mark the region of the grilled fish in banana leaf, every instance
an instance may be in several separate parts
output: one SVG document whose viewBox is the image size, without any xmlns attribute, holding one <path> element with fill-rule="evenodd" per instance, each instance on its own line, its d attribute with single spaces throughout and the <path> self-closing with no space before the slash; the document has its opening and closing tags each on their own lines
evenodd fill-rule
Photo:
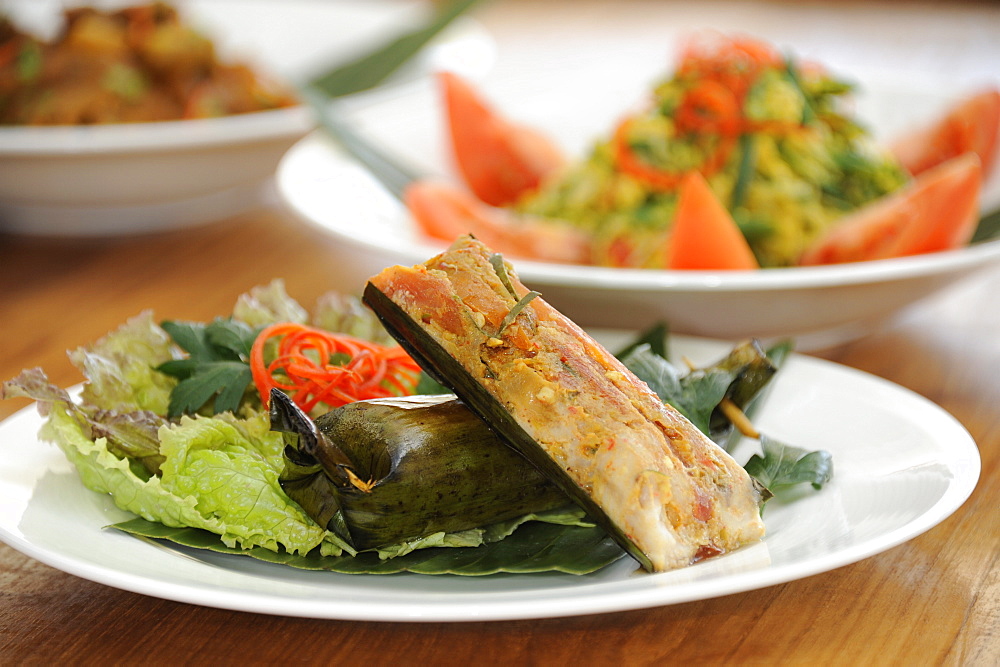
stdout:
<svg viewBox="0 0 1000 667">
<path fill-rule="evenodd" d="M 570 504 L 570 500 L 524 458 L 501 442 L 491 430 L 452 395 L 407 397 L 362 401 L 342 406 L 312 421 L 284 394 L 276 390 L 271 395 L 272 429 L 286 432 L 285 467 L 280 482 L 284 490 L 320 525 L 326 527 L 359 551 L 398 544 L 439 532 L 452 533 L 484 526 Z"/>
<path fill-rule="evenodd" d="M 759 515 L 760 492 L 746 472 L 725 452 L 674 409 L 663 403 L 651 389 L 588 335 L 521 283 L 511 268 L 485 246 L 471 237 L 462 237 L 445 252 L 415 267 L 392 266 L 370 279 L 363 297 L 387 328 L 428 373 L 450 388 L 512 447 L 523 454 L 595 519 L 648 571 L 665 571 L 760 540 L 765 530 Z"/>
</svg>

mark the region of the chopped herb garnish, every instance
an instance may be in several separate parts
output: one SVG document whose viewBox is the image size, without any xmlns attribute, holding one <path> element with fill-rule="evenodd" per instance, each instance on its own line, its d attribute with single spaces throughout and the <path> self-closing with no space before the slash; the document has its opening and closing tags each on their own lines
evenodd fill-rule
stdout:
<svg viewBox="0 0 1000 667">
<path fill-rule="evenodd" d="M 531 301 L 535 298 L 540 296 L 540 292 L 530 291 L 515 304 L 508 313 L 497 330 L 496 336 L 500 336 L 505 329 L 515 320 L 518 315 L 527 305 Z"/>
<path fill-rule="evenodd" d="M 17 55 L 16 62 L 16 73 L 18 81 L 25 83 L 29 83 L 35 80 L 41 74 L 43 62 L 43 54 L 40 45 L 34 41 L 27 41 Z"/>
<path fill-rule="evenodd" d="M 519 298 L 508 275 L 505 262 L 503 256 L 497 252 L 491 255 L 489 260 L 494 270 L 509 293 L 515 299 Z"/>
<path fill-rule="evenodd" d="M 527 304 L 535 298 L 540 296 L 539 292 L 531 291 L 519 298 L 508 273 L 502 254 L 496 253 L 490 255 L 489 260 L 494 270 L 511 297 L 518 300 L 504 319 L 497 331 L 495 336 L 499 337 L 506 328 L 512 323 Z"/>
</svg>

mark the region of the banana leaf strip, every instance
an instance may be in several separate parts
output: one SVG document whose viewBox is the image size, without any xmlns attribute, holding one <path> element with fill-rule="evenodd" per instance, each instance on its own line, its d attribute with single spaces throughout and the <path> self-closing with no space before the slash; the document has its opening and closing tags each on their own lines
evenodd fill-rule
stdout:
<svg viewBox="0 0 1000 667">
<path fill-rule="evenodd" d="M 503 540 L 474 547 L 436 547 L 418 550 L 395 558 L 383 560 L 374 552 L 359 553 L 355 556 L 324 556 L 316 549 L 303 556 L 256 547 L 251 549 L 230 548 L 224 545 L 215 533 L 193 528 L 175 528 L 137 518 L 111 526 L 116 529 L 138 537 L 153 540 L 167 548 L 186 550 L 186 555 L 202 559 L 194 549 L 229 555 L 247 556 L 261 561 L 308 570 L 355 574 L 394 574 L 406 572 L 430 575 L 450 574 L 468 576 L 478 576 L 506 573 L 526 574 L 548 572 L 559 572 L 576 575 L 583 575 L 595 572 L 620 559 L 624 553 L 605 531 L 596 526 L 586 527 L 532 521 L 524 524 Z"/>
<path fill-rule="evenodd" d="M 451 533 L 477 528 L 569 504 L 569 499 L 524 458 L 501 442 L 489 428 L 452 395 L 402 397 L 349 403 L 311 421 L 286 395 L 272 395 L 272 429 L 286 432 L 285 467 L 280 479 L 283 490 L 320 524 L 360 551 L 392 545 L 440 532 Z"/>
<path fill-rule="evenodd" d="M 725 397 L 744 412 L 749 405 L 769 383 L 776 373 L 778 369 L 756 339 L 740 343 L 734 347 L 727 356 L 706 369 L 707 372 L 716 371 L 732 374 L 732 380 L 726 390 Z M 709 423 L 709 436 L 717 442 L 723 442 L 733 430 L 733 424 L 717 406 L 712 412 Z"/>
</svg>

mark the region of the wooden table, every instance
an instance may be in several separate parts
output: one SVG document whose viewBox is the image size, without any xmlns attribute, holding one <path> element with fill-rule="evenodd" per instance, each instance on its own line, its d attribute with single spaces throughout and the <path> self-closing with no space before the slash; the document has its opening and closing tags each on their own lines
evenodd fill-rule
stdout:
<svg viewBox="0 0 1000 667">
<path fill-rule="evenodd" d="M 882 376 L 926 396 L 952 413 L 970 430 L 982 450 L 983 474 L 977 490 L 957 513 L 921 537 L 862 562 L 791 583 L 722 598 L 639 611 L 559 619 L 485 623 L 366 623 L 284 618 L 192 606 L 118 590 L 62 573 L 0 544 L 0 661 L 115 663 L 141 662 L 151 656 L 173 661 L 235 661 L 239 655 L 257 661 L 420 663 L 642 664 L 669 659 L 679 662 L 778 661 L 800 663 L 996 664 L 1000 651 L 997 620 L 1000 616 L 1000 511 L 1000 379 L 1000 309 L 995 307 L 1000 271 L 992 270 L 908 312 L 868 338 L 825 352 L 821 356 Z M 67 386 L 81 380 L 64 351 L 93 340 L 143 309 L 152 308 L 158 316 L 204 320 L 229 312 L 237 295 L 250 286 L 283 277 L 290 293 L 306 305 L 332 286 L 326 277 L 335 242 L 276 210 L 264 209 L 198 229 L 121 240 L 57 241 L 0 236 L 0 319 L 4 342 L 0 378 L 9 379 L 23 367 L 41 365 L 56 383 Z M 26 400 L 0 401 L 0 419 L 27 405 Z"/>
<path fill-rule="evenodd" d="M 1000 664 L 1000 306 L 1000 270 L 989 270 L 941 296 L 918 305 L 867 338 L 823 352 L 820 356 L 878 375 L 924 395 L 955 415 L 970 431 L 982 450 L 983 474 L 974 495 L 951 517 L 916 539 L 858 563 L 790 583 L 720 598 L 631 612 L 542 620 L 460 623 L 397 623 L 347 622 L 278 617 L 186 605 L 111 588 L 52 569 L 0 543 L 0 663 L 295 662 L 401 664 L 607 664 L 779 662 L 789 664 Z M 252 286 L 283 277 L 290 293 L 306 305 L 327 289 L 358 289 L 331 283 L 335 242 L 276 209 L 262 209 L 193 230 L 119 239 L 47 240 L 0 235 L 0 379 L 8 379 L 25 367 L 44 366 L 53 381 L 66 387 L 81 380 L 64 351 L 93 340 L 145 308 L 169 318 L 204 320 L 229 311 L 237 295 Z M 528 9 L 532 21 L 563 10 L 562 35 L 579 26 L 583 13 L 552 1 Z M 502 38 L 520 34 L 520 25 L 499 7 L 487 9 L 482 19 Z M 0 419 L 27 405 L 26 400 L 0 401 Z M 977 9 L 954 13 L 972 30 Z M 649 22 L 632 13 L 632 27 L 639 30 Z M 514 70 L 523 63 L 515 58 L 498 67 Z M 604 19 L 590 25 L 606 33 Z"/>
</svg>

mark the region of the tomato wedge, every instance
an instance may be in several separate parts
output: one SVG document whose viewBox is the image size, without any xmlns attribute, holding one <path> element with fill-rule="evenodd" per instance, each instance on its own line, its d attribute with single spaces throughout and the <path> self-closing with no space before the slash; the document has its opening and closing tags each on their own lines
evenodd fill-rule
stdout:
<svg viewBox="0 0 1000 667">
<path fill-rule="evenodd" d="M 475 195 L 485 203 L 495 206 L 504 206 L 514 202 L 522 195 L 537 188 L 544 178 L 565 163 L 565 156 L 554 143 L 533 129 L 510 122 L 491 109 L 469 83 L 452 72 L 441 72 L 439 76 L 446 109 L 453 156 L 462 178 Z"/>
<path fill-rule="evenodd" d="M 714 194 L 700 172 L 691 172 L 684 177 L 679 187 L 677 208 L 670 235 L 666 263 L 668 269 L 691 270 L 747 270 L 758 269 L 759 265 L 744 236 L 729 213 Z"/>
<path fill-rule="evenodd" d="M 579 230 L 560 222 L 518 217 L 506 210 L 486 205 L 464 190 L 437 181 L 417 181 L 409 186 L 404 193 L 405 204 L 423 233 L 430 237 L 450 243 L 463 234 L 471 234 L 498 252 L 522 258 L 553 262 L 584 264 L 590 261 L 591 253 L 589 237 Z"/>
<path fill-rule="evenodd" d="M 942 163 L 923 172 L 911 183 L 902 189 L 875 201 L 847 216 L 805 252 L 800 259 L 801 266 L 862 261 L 914 255 L 957 248 L 968 243 L 977 226 L 982 173 L 979 157 L 970 152 Z"/>
<path fill-rule="evenodd" d="M 891 148 L 893 153 L 911 174 L 917 175 L 947 160 L 970 151 L 975 153 L 980 157 L 984 181 L 989 178 L 996 163 L 1000 133 L 1000 90 L 990 89 L 972 95 L 951 108 L 939 121 L 927 127 L 921 128 L 895 141 Z"/>
</svg>

